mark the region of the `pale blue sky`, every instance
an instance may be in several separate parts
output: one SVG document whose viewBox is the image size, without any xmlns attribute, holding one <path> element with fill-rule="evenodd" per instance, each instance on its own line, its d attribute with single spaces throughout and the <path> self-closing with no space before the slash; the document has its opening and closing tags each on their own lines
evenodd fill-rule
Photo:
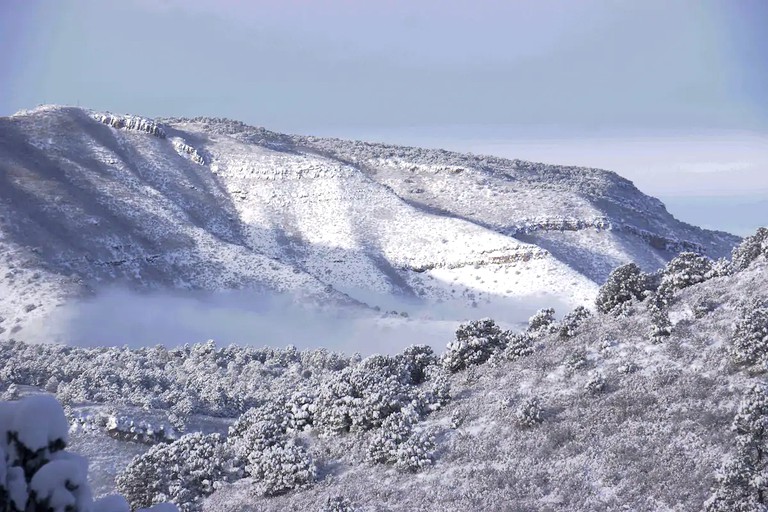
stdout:
<svg viewBox="0 0 768 512">
<path fill-rule="evenodd" d="M 604 166 L 626 175 L 646 191 L 667 198 L 682 196 L 719 196 L 768 198 L 768 30 L 768 0 L 359 0 L 119 0 L 0 0 L 0 116 L 43 103 L 79 104 L 96 109 L 149 115 L 206 115 L 230 117 L 282 131 L 423 144 L 553 162 Z"/>
</svg>

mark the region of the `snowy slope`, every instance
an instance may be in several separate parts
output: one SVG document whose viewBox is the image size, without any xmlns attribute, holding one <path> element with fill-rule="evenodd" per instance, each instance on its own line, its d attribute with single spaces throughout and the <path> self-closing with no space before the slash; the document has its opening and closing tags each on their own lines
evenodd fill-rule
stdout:
<svg viewBox="0 0 768 512">
<path fill-rule="evenodd" d="M 213 119 L 170 119 L 157 121 L 133 116 L 115 116 L 72 107 L 45 106 L 0 120 L 0 318 L 1 335 L 23 339 L 23 327 L 72 295 L 93 292 L 107 284 L 122 283 L 141 289 L 215 289 L 250 288 L 286 293 L 300 301 L 327 304 L 385 306 L 393 296 L 421 306 L 446 301 L 470 305 L 546 295 L 571 305 L 591 301 L 599 283 L 615 265 L 634 259 L 650 270 L 681 250 L 693 248 L 717 257 L 726 254 L 737 239 L 727 234 L 701 230 L 674 220 L 658 200 L 643 195 L 629 182 L 608 171 L 560 167 L 436 151 L 277 134 L 232 121 Z"/>
</svg>

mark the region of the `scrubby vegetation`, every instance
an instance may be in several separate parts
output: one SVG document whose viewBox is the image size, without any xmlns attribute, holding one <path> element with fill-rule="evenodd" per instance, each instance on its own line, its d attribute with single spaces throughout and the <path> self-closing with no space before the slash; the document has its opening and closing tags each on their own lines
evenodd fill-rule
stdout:
<svg viewBox="0 0 768 512">
<path fill-rule="evenodd" d="M 765 383 L 768 359 L 768 266 L 760 233 L 735 250 L 731 262 L 713 262 L 695 254 L 682 254 L 657 273 L 647 274 L 631 264 L 616 269 L 601 289 L 594 310 L 578 307 L 558 320 L 555 310 L 545 309 L 533 316 L 524 332 L 507 332 L 489 318 L 461 324 L 441 355 L 420 344 L 393 356 L 347 357 L 331 352 L 218 347 L 213 342 L 171 349 L 87 349 L 7 343 L 0 346 L 0 380 L 9 399 L 29 394 L 28 385 L 58 395 L 68 406 L 70 418 L 102 429 L 131 430 L 131 421 L 115 415 L 81 417 L 72 412 L 84 404 L 135 407 L 163 415 L 188 435 L 147 437 L 158 428 L 147 423 L 134 440 L 149 444 L 118 475 L 116 488 L 128 501 L 103 512 L 138 509 L 172 501 L 182 512 L 248 510 L 359 510 L 376 504 L 391 510 L 508 510 L 511 501 L 520 509 L 583 510 L 764 510 L 768 502 L 766 478 L 768 410 Z M 31 443 L 9 427 L 0 476 L 0 503 L 17 503 L 14 489 L 23 480 L 30 491 L 24 498 L 31 504 L 65 496 L 79 512 L 90 498 L 82 471 L 60 482 L 66 491 L 40 487 L 36 474 L 48 463 L 75 460 L 57 455 L 66 445 L 67 419 L 59 410 L 54 431 Z M 227 433 L 207 433 L 188 428 L 202 415 L 225 420 Z"/>
</svg>

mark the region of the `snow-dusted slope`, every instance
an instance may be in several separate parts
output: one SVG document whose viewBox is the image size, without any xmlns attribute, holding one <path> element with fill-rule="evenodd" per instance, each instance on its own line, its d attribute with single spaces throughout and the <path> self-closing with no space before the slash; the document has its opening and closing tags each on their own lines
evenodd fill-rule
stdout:
<svg viewBox="0 0 768 512">
<path fill-rule="evenodd" d="M 392 295 L 427 304 L 454 299 L 463 303 L 491 302 L 508 297 L 517 299 L 548 293 L 574 305 L 592 299 L 598 282 L 617 264 L 633 259 L 652 269 L 683 248 L 696 248 L 716 257 L 727 253 L 737 238 L 692 227 L 672 219 L 659 201 L 642 194 L 629 182 L 609 172 L 380 145 L 282 135 L 228 120 L 204 119 L 151 120 L 132 116 L 116 116 L 70 107 L 43 107 L 0 120 L 0 291 L 5 292 L 0 308 L 5 336 L 31 316 L 42 315 L 60 299 L 116 281 L 143 288 L 226 289 L 247 287 L 277 291 L 322 302 L 379 305 Z"/>
</svg>

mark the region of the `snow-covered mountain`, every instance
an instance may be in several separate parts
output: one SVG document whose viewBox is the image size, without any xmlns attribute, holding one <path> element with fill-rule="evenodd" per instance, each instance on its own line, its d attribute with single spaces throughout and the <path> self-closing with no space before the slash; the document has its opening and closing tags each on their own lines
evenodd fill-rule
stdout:
<svg viewBox="0 0 768 512">
<path fill-rule="evenodd" d="M 315 303 L 384 306 L 392 296 L 423 304 L 455 301 L 467 305 L 546 294 L 570 305 L 589 302 L 611 269 L 630 260 L 649 270 L 660 266 L 682 249 L 701 252 L 715 258 L 726 255 L 739 238 L 724 233 L 703 230 L 675 220 L 658 200 L 642 193 L 629 181 L 607 171 L 369 143 L 278 134 L 230 120 L 204 118 L 152 120 L 133 116 L 119 116 L 71 107 L 46 106 L 0 119 L 0 298 L 0 337 L 14 336 L 28 321 L 42 318 L 69 296 L 95 291 L 105 284 L 124 283 L 139 289 L 193 289 L 212 290 L 250 288 L 280 292 Z"/>
</svg>

